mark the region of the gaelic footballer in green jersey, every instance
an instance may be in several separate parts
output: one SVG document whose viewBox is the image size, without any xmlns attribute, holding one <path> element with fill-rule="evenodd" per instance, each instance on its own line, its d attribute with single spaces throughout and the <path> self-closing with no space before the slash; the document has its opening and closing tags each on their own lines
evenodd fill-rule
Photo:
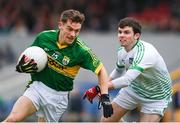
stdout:
<svg viewBox="0 0 180 123">
<path fill-rule="evenodd" d="M 111 106 L 108 91 L 108 86 L 107 82 L 108 80 L 108 76 L 105 68 L 101 62 L 91 50 L 91 49 L 87 47 L 79 37 L 80 30 L 85 19 L 84 14 L 76 10 L 69 9 L 71 10 L 66 10 L 61 13 L 60 18 L 58 22 L 58 30 L 43 31 L 38 35 L 32 45 L 33 46 L 38 46 L 44 49 L 48 56 L 48 64 L 41 72 L 36 72 L 36 63 L 31 59 L 27 62 L 24 58 L 16 65 L 16 69 L 18 72 L 29 73 L 33 71 L 31 74 L 32 82 L 21 97 L 17 101 L 14 106 L 9 116 L 4 121 L 11 122 L 16 122 L 21 121 L 30 115 L 36 112 L 37 117 L 39 122 L 58 122 L 62 115 L 65 111 L 67 109 L 69 97 L 69 93 L 73 88 L 73 81 L 78 72 L 81 67 L 92 71 L 97 75 L 98 81 L 100 87 L 101 95 L 101 101 L 103 109 L 103 115 L 106 117 L 110 117 L 113 113 L 112 104 Z"/>
<path fill-rule="evenodd" d="M 38 46 L 44 49 L 48 55 L 48 65 L 44 70 L 40 72 L 35 74 L 31 74 L 32 80 L 33 81 L 40 81 L 42 82 L 49 87 L 54 89 L 58 91 L 69 91 L 73 89 L 73 81 L 79 70 L 81 66 L 82 67 L 90 70 L 97 74 L 102 67 L 103 66 L 101 62 L 91 50 L 91 49 L 87 47 L 83 41 L 78 37 L 75 40 L 70 46 L 61 47 L 61 45 L 57 42 L 59 31 L 60 30 L 49 30 L 51 31 L 46 31 L 39 34 L 32 45 L 34 46 Z"/>
</svg>

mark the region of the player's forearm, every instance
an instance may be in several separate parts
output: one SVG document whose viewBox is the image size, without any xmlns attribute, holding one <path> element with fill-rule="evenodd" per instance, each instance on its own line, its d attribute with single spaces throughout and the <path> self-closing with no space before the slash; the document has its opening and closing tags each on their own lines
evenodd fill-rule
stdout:
<svg viewBox="0 0 180 123">
<path fill-rule="evenodd" d="M 106 70 L 103 66 L 98 75 L 98 77 L 99 85 L 101 89 L 101 94 L 108 94 L 108 75 Z"/>
<path fill-rule="evenodd" d="M 128 83 L 122 80 L 122 78 L 119 77 L 119 78 L 116 79 L 113 79 L 111 76 L 109 77 L 109 82 L 108 82 L 108 89 L 110 91 L 113 90 L 117 88 L 117 85 L 115 85 L 112 83 L 112 81 L 114 82 L 115 81 L 116 83 L 118 82 L 118 84 L 121 84 L 121 89 L 122 87 L 125 87 L 129 85 L 127 84 Z M 120 79 L 120 80 L 119 79 Z M 114 80 L 114 81 L 113 80 Z M 120 82 L 121 82 L 121 83 Z"/>
<path fill-rule="evenodd" d="M 123 76 L 113 80 L 108 83 L 109 90 L 110 89 L 114 89 L 126 87 L 135 79 L 136 79 L 136 77 L 140 75 L 141 72 L 136 70 L 131 70 L 133 69 L 129 70 L 128 70 L 124 76 L 123 74 Z"/>
<path fill-rule="evenodd" d="M 110 76 L 108 84 L 108 89 L 109 91 L 114 89 L 119 88 L 125 87 L 129 85 L 129 82 L 127 82 L 128 77 L 127 79 L 123 77 L 121 77 L 114 79 Z M 113 85 L 113 83 L 114 83 L 114 84 Z"/>
</svg>

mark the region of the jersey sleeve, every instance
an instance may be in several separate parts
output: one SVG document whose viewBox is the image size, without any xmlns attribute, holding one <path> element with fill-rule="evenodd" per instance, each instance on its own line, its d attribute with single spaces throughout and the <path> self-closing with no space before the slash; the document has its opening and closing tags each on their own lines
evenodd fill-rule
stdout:
<svg viewBox="0 0 180 123">
<path fill-rule="evenodd" d="M 122 76 L 125 71 L 125 68 L 124 67 L 120 68 L 117 67 L 111 72 L 110 77 L 113 79 L 115 79 L 121 76 Z"/>
<path fill-rule="evenodd" d="M 125 75 L 122 76 L 113 80 L 112 81 L 113 85 L 115 89 L 122 88 L 130 85 L 131 82 L 135 79 L 136 79 L 136 77 L 140 75 L 141 72 L 137 70 L 133 69 L 128 70 L 125 74 Z"/>
<path fill-rule="evenodd" d="M 119 55 L 118 58 L 116 65 L 116 68 L 111 72 L 110 77 L 113 79 L 117 78 L 121 76 L 122 76 L 125 71 L 125 67 L 122 61 L 122 59 L 121 61 Z"/>
<path fill-rule="evenodd" d="M 85 69 L 90 70 L 96 74 L 98 74 L 101 69 L 103 66 L 103 65 L 99 58 L 93 53 L 91 49 L 87 49 L 89 50 L 85 50 L 82 55 L 82 59 L 83 59 L 80 65 L 81 67 Z"/>
<path fill-rule="evenodd" d="M 39 38 L 37 36 L 36 38 L 31 45 L 32 46 L 39 46 Z"/>
</svg>

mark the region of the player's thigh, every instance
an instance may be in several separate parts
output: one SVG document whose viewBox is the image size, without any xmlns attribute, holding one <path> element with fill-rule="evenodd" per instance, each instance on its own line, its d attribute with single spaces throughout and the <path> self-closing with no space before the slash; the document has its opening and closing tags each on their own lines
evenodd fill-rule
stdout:
<svg viewBox="0 0 180 123">
<path fill-rule="evenodd" d="M 163 117 L 164 113 L 164 112 L 168 106 L 169 102 L 169 100 L 165 99 L 159 100 L 155 100 L 143 98 L 139 98 L 140 101 L 141 99 L 141 111 L 140 120 L 146 122 L 144 121 L 149 122 L 156 122 L 161 121 L 159 120 Z"/>
<path fill-rule="evenodd" d="M 17 118 L 14 119 L 21 120 L 22 120 L 28 116 L 34 113 L 35 111 L 36 113 L 36 109 L 32 102 L 29 98 L 25 96 L 21 96 L 16 102 L 14 105 L 12 110 L 10 116 L 12 115 Z"/>
<path fill-rule="evenodd" d="M 114 102 L 112 102 L 113 111 L 113 115 L 111 117 L 107 118 L 102 117 L 101 120 L 101 122 L 117 122 L 121 120 L 121 119 L 129 110 L 123 108 Z"/>
<path fill-rule="evenodd" d="M 161 116 L 158 114 L 152 114 L 142 113 L 141 111 L 140 116 L 140 122 L 159 122 L 161 120 Z"/>
</svg>

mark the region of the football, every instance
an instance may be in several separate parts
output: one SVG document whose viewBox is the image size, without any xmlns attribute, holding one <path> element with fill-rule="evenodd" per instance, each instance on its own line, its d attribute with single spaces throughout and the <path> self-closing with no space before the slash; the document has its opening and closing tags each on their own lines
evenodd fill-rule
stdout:
<svg viewBox="0 0 180 123">
<path fill-rule="evenodd" d="M 38 68 L 37 72 L 39 72 L 43 70 L 47 64 L 47 60 L 48 61 L 46 52 L 41 48 L 37 46 L 33 46 L 29 47 L 22 52 L 18 60 L 18 63 L 24 54 L 26 56 L 25 60 L 35 59 L 34 60 L 36 64 L 37 62 L 37 68 Z"/>
</svg>

